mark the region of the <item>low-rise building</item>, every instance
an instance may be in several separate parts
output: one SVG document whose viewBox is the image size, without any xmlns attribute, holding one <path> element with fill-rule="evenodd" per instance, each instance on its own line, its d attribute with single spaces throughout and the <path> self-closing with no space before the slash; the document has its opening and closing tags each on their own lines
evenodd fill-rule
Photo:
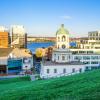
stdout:
<svg viewBox="0 0 100 100">
<path fill-rule="evenodd" d="M 82 72 L 86 72 L 84 71 L 94 69 L 100 68 L 100 49 L 94 48 L 90 48 L 93 46 L 89 45 L 89 48 L 85 48 L 85 44 L 90 42 L 86 38 L 85 42 L 84 40 L 80 42 L 84 45 L 84 47 L 83 49 L 81 45 L 80 48 L 70 48 L 69 45 L 69 34 L 68 30 L 64 29 L 64 28 L 63 24 L 59 30 L 58 30 L 56 34 L 57 42 L 57 46 L 56 46 L 57 48 L 53 50 L 52 55 L 52 60 L 48 62 L 49 61 L 44 61 L 41 66 L 41 71 L 40 76 L 43 78 L 57 77 L 65 75 L 70 75 Z"/>
<path fill-rule="evenodd" d="M 41 70 L 40 74 L 41 78 L 44 78 L 57 77 L 65 75 L 69 75 L 78 73 L 86 71 L 85 70 L 85 65 L 84 63 L 79 61 L 73 60 L 73 55 L 69 48 L 69 31 L 64 28 L 64 25 L 61 25 L 61 27 L 56 33 L 56 41 L 57 39 L 56 47 L 58 47 L 54 50 L 53 51 L 52 56 L 52 60 L 48 62 L 49 61 L 44 61 L 41 65 Z"/>
<path fill-rule="evenodd" d="M 0 49 L 0 75 L 1 73 L 8 74 L 17 74 L 21 72 L 22 71 L 26 72 L 24 71 L 28 70 L 32 70 L 31 69 L 33 66 L 33 57 L 29 50 L 25 49 L 13 48 L 15 49 L 11 48 L 4 48 Z"/>
</svg>

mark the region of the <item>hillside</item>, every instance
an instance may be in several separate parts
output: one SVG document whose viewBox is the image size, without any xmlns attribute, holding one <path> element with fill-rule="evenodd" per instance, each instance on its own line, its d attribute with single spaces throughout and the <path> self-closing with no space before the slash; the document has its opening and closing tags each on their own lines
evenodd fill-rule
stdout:
<svg viewBox="0 0 100 100">
<path fill-rule="evenodd" d="M 100 70 L 94 70 L 96 71 L 92 71 L 81 74 L 79 74 L 71 76 L 58 78 L 54 79 L 44 80 L 40 80 L 32 82 L 27 78 L 13 79 L 0 81 L 0 100 L 100 100 Z"/>
</svg>

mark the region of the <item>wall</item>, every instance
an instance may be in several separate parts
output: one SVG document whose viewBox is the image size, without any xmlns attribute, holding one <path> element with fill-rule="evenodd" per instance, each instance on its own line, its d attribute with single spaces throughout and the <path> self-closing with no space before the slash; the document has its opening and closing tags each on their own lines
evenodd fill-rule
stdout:
<svg viewBox="0 0 100 100">
<path fill-rule="evenodd" d="M 7 32 L 0 32 L 0 48 L 5 48 L 9 47 L 9 40 L 10 42 L 9 37 L 9 33 Z"/>
<path fill-rule="evenodd" d="M 79 73 L 79 69 L 82 68 L 82 72 L 86 71 L 85 70 L 85 66 L 83 65 L 62 65 L 48 66 L 43 66 L 43 64 L 41 68 L 41 72 L 40 76 L 43 77 L 47 78 L 48 77 L 53 77 L 61 75 L 64 75 L 63 72 L 64 67 L 66 69 L 66 73 L 65 74 L 73 73 L 72 72 L 72 70 L 74 67 L 76 72 L 74 73 Z M 47 70 L 48 69 L 50 69 L 50 73 L 48 75 Z M 54 73 L 54 69 L 57 69 L 57 73 Z"/>
</svg>

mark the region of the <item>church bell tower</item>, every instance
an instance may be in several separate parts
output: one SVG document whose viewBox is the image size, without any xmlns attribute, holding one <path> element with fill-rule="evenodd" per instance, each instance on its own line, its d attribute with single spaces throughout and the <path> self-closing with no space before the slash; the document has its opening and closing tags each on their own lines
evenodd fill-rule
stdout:
<svg viewBox="0 0 100 100">
<path fill-rule="evenodd" d="M 56 38 L 57 44 L 56 44 L 58 49 L 69 49 L 69 31 L 64 28 L 64 24 L 61 24 L 61 27 L 57 30 L 56 34 Z"/>
</svg>

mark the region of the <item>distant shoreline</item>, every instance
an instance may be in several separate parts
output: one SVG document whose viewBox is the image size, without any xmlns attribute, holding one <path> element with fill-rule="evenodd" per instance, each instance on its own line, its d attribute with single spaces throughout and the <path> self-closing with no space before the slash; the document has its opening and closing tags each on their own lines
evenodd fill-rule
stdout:
<svg viewBox="0 0 100 100">
<path fill-rule="evenodd" d="M 52 41 L 37 41 L 39 42 L 35 41 L 29 41 L 26 43 L 46 43 L 50 42 L 48 43 L 52 42 L 50 43 L 56 43 Z"/>
</svg>

